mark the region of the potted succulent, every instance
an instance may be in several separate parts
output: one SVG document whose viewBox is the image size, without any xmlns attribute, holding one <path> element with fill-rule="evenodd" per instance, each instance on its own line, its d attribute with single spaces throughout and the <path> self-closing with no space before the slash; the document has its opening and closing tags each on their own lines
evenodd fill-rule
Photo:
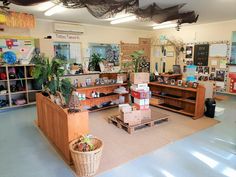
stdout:
<svg viewBox="0 0 236 177">
<path fill-rule="evenodd" d="M 85 135 L 71 142 L 69 146 L 71 154 L 75 167 L 76 173 L 80 176 L 90 176 L 95 175 L 95 174 L 97 171 L 99 166 L 102 153 L 103 145 L 102 141 L 90 135 Z"/>
</svg>

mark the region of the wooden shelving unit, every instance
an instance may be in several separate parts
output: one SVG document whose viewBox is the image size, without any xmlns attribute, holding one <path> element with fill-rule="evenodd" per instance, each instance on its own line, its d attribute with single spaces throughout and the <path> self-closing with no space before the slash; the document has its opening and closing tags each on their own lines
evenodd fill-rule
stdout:
<svg viewBox="0 0 236 177">
<path fill-rule="evenodd" d="M 128 103 L 129 101 L 129 95 L 128 93 L 122 94 L 114 93 L 114 90 L 119 87 L 122 86 L 127 88 L 127 83 L 123 83 L 125 84 L 114 84 L 104 85 L 100 85 L 85 87 L 81 87 L 76 90 L 78 93 L 87 95 L 86 96 L 86 100 L 82 100 L 81 103 L 82 106 L 86 106 L 91 107 L 100 105 L 103 103 L 116 100 L 119 99 L 120 94 L 121 95 L 125 97 L 125 103 Z M 109 94 L 104 96 L 95 98 L 91 98 L 91 94 L 94 90 L 95 91 L 100 93 Z M 118 104 L 116 104 L 112 105 L 106 106 L 92 110 L 89 111 L 92 112 L 93 112 L 102 110 L 118 106 Z"/>
<path fill-rule="evenodd" d="M 148 84 L 152 93 L 152 98 L 161 99 L 162 99 L 164 103 L 158 104 L 149 103 L 153 106 L 154 106 L 182 114 L 193 117 L 193 119 L 201 118 L 204 114 L 205 89 L 203 86 L 199 85 L 197 89 L 193 88 L 188 88 L 169 85 L 161 84 L 156 82 L 152 82 Z"/>
<path fill-rule="evenodd" d="M 4 107 L 0 107 L 1 111 L 2 110 L 9 108 L 14 108 L 29 105 L 31 105 L 36 103 L 36 93 L 41 92 L 41 90 L 35 90 L 33 86 L 34 82 L 34 80 L 32 76 L 30 75 L 30 71 L 34 66 L 33 64 L 25 65 L 20 65 L 16 64 L 18 65 L 1 65 L 0 68 L 0 73 L 2 72 L 6 73 L 7 79 L 5 80 L 0 80 L 0 85 L 2 85 L 6 88 L 7 92 L 6 94 L 0 94 L 0 99 L 2 100 L 6 100 L 8 101 L 8 105 Z M 17 82 L 21 82 L 23 89 L 19 91 L 12 92 L 11 89 L 11 85 L 16 85 Z M 16 70 L 16 77 L 15 79 L 11 79 L 9 78 L 9 74 L 10 68 L 15 68 Z M 13 101 L 17 99 L 25 99 L 26 101 L 26 103 L 22 105 L 16 105 Z M 17 73 L 20 69 L 24 74 L 25 75 L 21 78 L 18 78 Z"/>
</svg>

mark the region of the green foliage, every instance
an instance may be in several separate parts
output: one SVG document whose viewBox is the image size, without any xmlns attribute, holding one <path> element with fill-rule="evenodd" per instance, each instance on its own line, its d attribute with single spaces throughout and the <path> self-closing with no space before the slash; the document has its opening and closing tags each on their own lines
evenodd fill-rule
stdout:
<svg viewBox="0 0 236 177">
<path fill-rule="evenodd" d="M 54 59 L 50 62 L 48 58 L 45 58 L 41 57 L 41 59 L 37 58 L 33 72 L 33 76 L 36 80 L 38 82 L 42 85 L 43 85 L 46 90 L 48 88 L 52 94 L 55 94 L 57 90 L 58 92 L 60 89 L 60 80 L 59 78 L 64 75 L 64 69 L 60 68 L 65 64 L 65 62 L 59 59 Z"/>
<path fill-rule="evenodd" d="M 93 70 L 97 71 L 96 70 L 96 68 L 100 65 L 98 64 L 104 60 L 104 57 L 103 59 L 99 53 L 93 53 L 91 57 L 91 59 L 92 59 L 90 63 L 90 67 L 94 69 Z"/>
<path fill-rule="evenodd" d="M 61 81 L 60 91 L 61 89 L 62 94 L 65 99 L 67 105 L 68 105 L 71 93 L 73 89 L 73 87 L 69 79 L 67 78 L 63 79 Z"/>
<path fill-rule="evenodd" d="M 89 151 L 93 151 L 95 148 L 93 143 L 92 142 L 92 137 L 84 135 L 83 137 L 82 135 L 78 142 L 76 150 L 77 149 L 79 151 L 85 152 Z"/>
<path fill-rule="evenodd" d="M 130 56 L 132 57 L 132 61 L 124 63 L 123 66 L 125 68 L 130 68 L 130 67 L 132 68 L 132 72 L 138 72 L 139 67 L 140 63 L 144 61 L 144 59 L 142 57 L 144 53 L 144 51 L 142 50 L 137 50 L 139 51 L 134 51 Z"/>
</svg>

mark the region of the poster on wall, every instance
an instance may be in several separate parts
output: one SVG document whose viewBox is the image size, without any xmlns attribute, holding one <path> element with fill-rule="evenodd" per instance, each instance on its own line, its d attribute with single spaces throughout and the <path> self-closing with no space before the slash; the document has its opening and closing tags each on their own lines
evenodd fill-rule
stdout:
<svg viewBox="0 0 236 177">
<path fill-rule="evenodd" d="M 3 54 L 5 52 L 10 51 L 15 53 L 18 61 L 23 60 L 28 60 L 30 59 L 33 52 L 35 48 L 34 43 L 34 39 L 20 38 L 19 36 L 19 39 L 13 38 L 0 38 L 0 53 Z"/>
<path fill-rule="evenodd" d="M 209 56 L 212 57 L 226 57 L 227 55 L 227 44 L 211 44 L 210 47 L 209 52 Z"/>
<path fill-rule="evenodd" d="M 223 70 L 217 70 L 216 73 L 216 81 L 224 82 L 225 75 L 225 71 Z"/>
<path fill-rule="evenodd" d="M 208 66 L 208 62 L 209 50 L 209 44 L 198 44 L 200 45 L 195 45 L 194 48 L 194 65 L 201 66 Z"/>
</svg>

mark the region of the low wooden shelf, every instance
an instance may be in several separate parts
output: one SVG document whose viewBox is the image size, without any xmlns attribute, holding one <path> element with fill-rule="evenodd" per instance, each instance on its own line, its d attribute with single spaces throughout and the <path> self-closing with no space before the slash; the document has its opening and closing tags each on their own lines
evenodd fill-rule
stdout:
<svg viewBox="0 0 236 177">
<path fill-rule="evenodd" d="M 168 110 L 182 114 L 189 116 L 190 116 L 194 119 L 201 118 L 204 114 L 205 89 L 204 86 L 200 85 L 195 89 L 196 88 L 188 88 L 182 87 L 163 84 L 161 84 L 157 82 L 150 82 L 149 85 L 150 89 L 152 93 L 152 98 L 154 98 L 163 99 L 164 103 L 160 104 L 156 104 L 150 103 L 151 105 Z M 161 92 L 162 94 L 157 93 L 157 92 Z M 190 98 L 195 98 L 193 99 L 188 99 Z"/>
<path fill-rule="evenodd" d="M 59 106 L 52 102 L 49 98 L 42 95 L 42 94 L 38 93 L 36 96 L 37 116 L 37 120 L 38 126 L 44 134 L 55 146 L 63 156 L 66 161 L 70 164 L 72 161 L 70 154 L 69 147 L 69 143 L 80 136 L 89 133 L 88 116 L 88 112 L 86 111 L 75 113 L 68 114 L 67 110 Z"/>
<path fill-rule="evenodd" d="M 86 100 L 82 100 L 81 102 L 81 106 L 86 106 L 90 107 L 97 106 L 103 103 L 116 100 L 120 98 L 118 97 L 121 96 L 121 95 L 125 97 L 125 103 L 128 103 L 129 101 L 129 95 L 128 93 L 118 94 L 120 93 L 114 93 L 114 91 L 115 89 L 120 87 L 121 86 L 125 87 L 127 91 L 127 83 L 122 83 L 124 84 L 116 84 L 102 85 L 98 85 L 86 87 L 82 87 L 78 88 L 77 89 L 76 91 L 81 94 L 85 94 L 86 96 Z M 106 95 L 101 97 L 91 98 L 91 93 L 94 91 L 107 94 L 109 93 L 113 93 L 115 94 L 110 95 Z M 104 107 L 89 111 L 92 112 L 102 110 L 114 107 L 119 105 L 112 105 Z"/>
</svg>

